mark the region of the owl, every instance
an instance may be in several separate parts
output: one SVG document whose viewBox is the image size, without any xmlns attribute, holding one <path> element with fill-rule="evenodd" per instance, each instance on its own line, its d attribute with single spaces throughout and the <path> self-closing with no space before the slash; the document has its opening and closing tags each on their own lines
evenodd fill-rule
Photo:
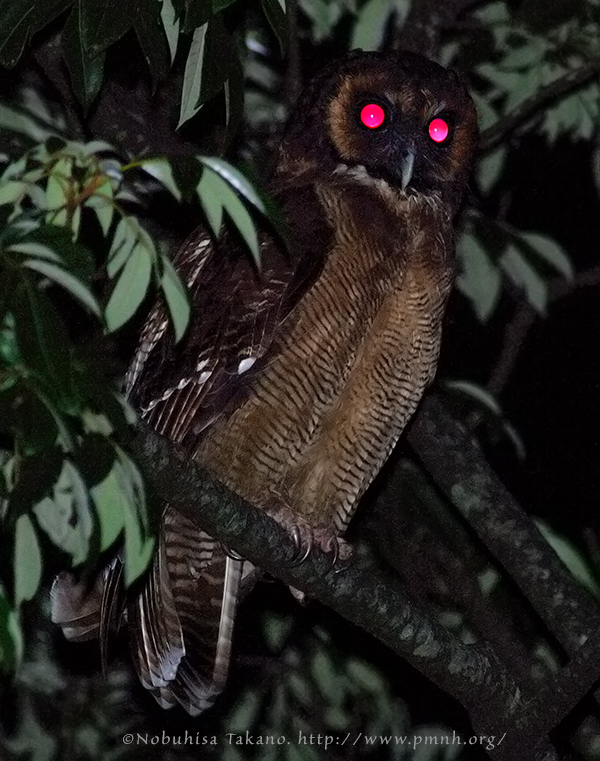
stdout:
<svg viewBox="0 0 600 761">
<path fill-rule="evenodd" d="M 216 242 L 202 228 L 194 233 L 173 260 L 190 293 L 194 313 L 186 337 L 175 345 L 164 306 L 158 303 L 148 319 L 126 378 L 127 395 L 143 419 L 241 496 L 292 528 L 299 527 L 325 549 L 343 534 L 359 500 L 391 452 L 436 371 L 442 319 L 454 272 L 453 218 L 460 205 L 477 139 L 475 106 L 456 73 L 407 51 L 387 54 L 356 52 L 326 67 L 303 92 L 283 134 L 269 187 L 285 220 L 287 245 L 268 231 L 260 236 L 260 271 L 233 235 Z M 226 681 L 237 599 L 251 586 L 257 571 L 165 503 L 157 553 L 141 591 L 125 603 L 135 665 L 142 682 L 164 707 L 180 704 L 194 716 L 212 704 Z M 108 603 L 120 569 L 117 559 L 99 576 L 95 591 L 102 602 L 96 608 L 80 596 L 70 578 L 58 579 L 54 596 L 54 618 L 73 639 L 105 632 L 115 621 L 117 606 Z M 83 619 L 74 613 L 81 604 L 87 608 Z"/>
</svg>

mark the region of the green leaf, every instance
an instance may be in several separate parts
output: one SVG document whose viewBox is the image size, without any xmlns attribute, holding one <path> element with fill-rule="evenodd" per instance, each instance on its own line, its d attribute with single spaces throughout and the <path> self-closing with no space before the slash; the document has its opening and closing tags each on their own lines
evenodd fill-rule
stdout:
<svg viewBox="0 0 600 761">
<path fill-rule="evenodd" d="M 523 290 L 529 304 L 541 314 L 545 314 L 548 298 L 547 285 L 542 277 L 529 263 L 515 245 L 510 244 L 500 260 L 501 266 L 515 285 Z"/>
<path fill-rule="evenodd" d="M 334 666 L 330 652 L 321 647 L 315 653 L 312 661 L 311 672 L 317 687 L 325 700 L 327 705 L 341 707 L 344 699 L 344 693 L 341 675 L 338 672 Z"/>
<path fill-rule="evenodd" d="M 594 577 L 593 571 L 583 554 L 573 543 L 557 532 L 548 524 L 544 521 L 540 519 L 535 519 L 536 525 L 546 540 L 576 580 L 584 587 L 597 597 L 600 596 L 600 589 Z"/>
<path fill-rule="evenodd" d="M 119 222 L 115 230 L 109 254 L 107 269 L 108 276 L 113 279 L 126 263 L 131 253 L 137 242 L 137 231 L 130 218 L 124 217 Z"/>
<path fill-rule="evenodd" d="M 525 242 L 531 250 L 551 265 L 556 270 L 570 280 L 573 279 L 574 274 L 573 267 L 569 258 L 562 247 L 554 240 L 542 234 L 530 232 L 519 233 L 519 239 Z"/>
<path fill-rule="evenodd" d="M 61 260 L 59 256 L 49 247 L 41 243 L 26 240 L 26 241 L 14 244 L 7 247 L 7 251 L 33 256 L 53 262 L 60 262 Z"/>
<path fill-rule="evenodd" d="M 135 507 L 136 513 L 136 519 L 140 526 L 140 530 L 147 535 L 149 531 L 149 520 L 145 495 L 144 483 L 140 472 L 137 466 L 133 460 L 121 450 L 118 450 L 118 461 L 121 466 L 121 472 L 127 477 L 120 483 L 127 493 L 131 504 Z"/>
<path fill-rule="evenodd" d="M 68 18 L 62 33 L 62 43 L 63 53 L 71 79 L 71 83 L 76 96 L 86 113 L 95 99 L 102 84 L 105 55 L 104 53 L 91 54 L 86 47 L 86 34 L 90 20 L 86 14 L 89 9 L 89 4 L 84 0 L 77 0 Z"/>
<path fill-rule="evenodd" d="M 113 197 L 114 195 L 111 183 L 107 180 L 97 188 L 96 192 L 85 201 L 84 205 L 94 210 L 104 236 L 108 236 L 113 219 L 115 210 L 113 203 Z"/>
<path fill-rule="evenodd" d="M 483 131 L 496 124 L 499 118 L 496 109 L 490 104 L 489 100 L 474 92 L 472 96 L 476 106 L 478 117 L 478 122 L 480 130 Z"/>
<path fill-rule="evenodd" d="M 220 175 L 214 174 L 212 181 L 213 189 L 215 193 L 251 252 L 254 259 L 258 266 L 260 266 L 259 247 L 256 229 L 254 222 L 243 204 L 239 198 L 228 183 L 221 179 Z M 207 171 L 213 171 L 207 168 Z"/>
<path fill-rule="evenodd" d="M 52 495 L 41 500 L 33 509 L 39 525 L 45 531 L 56 546 L 71 556 L 73 565 L 81 564 L 88 558 L 90 542 L 93 529 L 93 523 L 90 507 L 88 490 L 77 468 L 69 460 L 65 460 L 61 474 L 53 490 Z"/>
<path fill-rule="evenodd" d="M 172 320 L 174 325 L 175 337 L 175 341 L 178 342 L 185 332 L 189 323 L 190 315 L 190 305 L 185 288 L 178 274 L 167 256 L 162 256 L 163 270 L 163 275 L 161 279 L 161 286 L 163 290 L 169 311 Z"/>
<path fill-rule="evenodd" d="M 18 180 L 1 183 L 0 188 L 0 205 L 14 204 L 23 198 L 28 188 L 28 183 Z"/>
<path fill-rule="evenodd" d="M 0 21 L 3 32 L 3 38 L 0 42 L 0 64 L 8 69 L 14 67 L 21 56 L 30 36 L 31 28 L 35 18 L 35 6 L 33 1 L 27 2 L 4 2 L 0 7 Z"/>
<path fill-rule="evenodd" d="M 4 411 L 3 418 L 0 424 L 5 431 L 9 431 L 13 434 L 20 452 L 25 457 L 39 453 L 46 453 L 56 442 L 59 430 L 54 411 L 48 407 L 38 395 L 33 383 L 25 385 L 20 378 L 18 385 L 12 385 L 8 392 L 4 391 L 4 401 L 10 400 L 10 406 L 8 410 Z"/>
<path fill-rule="evenodd" d="M 73 167 L 73 163 L 70 158 L 64 157 L 58 160 L 53 166 L 46 185 L 46 207 L 48 210 L 46 216 L 46 223 L 60 226 L 65 226 L 68 218 L 68 209 L 70 182 Z"/>
<path fill-rule="evenodd" d="M 85 284 L 61 267 L 52 263 L 33 259 L 28 259 L 22 265 L 36 271 L 54 281 L 68 291 L 84 306 L 95 315 L 101 317 L 101 310 L 94 296 Z"/>
<path fill-rule="evenodd" d="M 89 156 L 96 154 L 105 153 L 109 152 L 114 154 L 116 151 L 115 147 L 109 143 L 103 140 L 92 140 L 82 145 L 77 144 L 78 147 L 84 155 Z"/>
<path fill-rule="evenodd" d="M 211 171 L 205 170 L 202 175 L 197 187 L 197 193 L 211 229 L 215 238 L 219 237 L 222 225 L 223 213 L 223 206 L 216 190 L 218 175 Z"/>
<path fill-rule="evenodd" d="M 206 39 L 208 31 L 208 22 L 195 29 L 186 62 L 181 100 L 178 129 L 198 112 L 203 105 L 200 101 L 202 84 L 202 73 L 204 62 Z"/>
<path fill-rule="evenodd" d="M 72 214 L 71 219 L 72 241 L 76 241 L 79 232 L 81 217 L 81 205 L 76 205 L 74 209 Z"/>
<path fill-rule="evenodd" d="M 122 503 L 123 497 L 114 467 L 104 480 L 91 489 L 91 494 L 98 518 L 100 529 L 101 552 L 112 546 L 125 526 L 125 514 Z"/>
<path fill-rule="evenodd" d="M 329 2 L 325 0 L 300 0 L 299 5 L 302 10 L 312 22 L 312 32 L 313 42 L 318 43 L 331 36 L 343 12 L 343 8 L 341 4 Z"/>
<path fill-rule="evenodd" d="M 157 180 L 175 197 L 177 201 L 181 201 L 181 193 L 175 181 L 170 163 L 165 159 L 149 159 L 141 162 L 141 168 L 147 173 Z"/>
<path fill-rule="evenodd" d="M 289 636 L 293 626 L 293 621 L 291 617 L 284 617 L 273 613 L 268 615 L 264 623 L 263 628 L 265 641 L 268 647 L 275 653 L 279 653 L 282 649 L 286 641 Z"/>
<path fill-rule="evenodd" d="M 182 23 L 181 31 L 185 34 L 190 34 L 197 28 L 209 21 L 213 17 L 212 0 L 193 0 L 193 3 L 188 0 L 173 0 L 175 6 L 177 18 L 181 19 Z"/>
<path fill-rule="evenodd" d="M 146 569 L 152 557 L 154 546 L 154 540 L 147 537 L 147 520 L 143 486 L 140 474 L 133 462 L 123 454 L 115 465 L 115 471 L 122 497 L 125 534 L 124 560 L 125 564 L 125 582 L 127 586 L 131 585 Z"/>
<path fill-rule="evenodd" d="M 30 232 L 10 248 L 19 250 L 23 253 L 53 261 L 57 261 L 48 254 L 44 255 L 42 251 L 53 252 L 59 255 L 59 260 L 65 268 L 83 282 L 89 285 L 92 281 L 95 269 L 94 255 L 81 243 L 73 241 L 68 230 L 51 225 L 45 225 Z"/>
<path fill-rule="evenodd" d="M 360 9 L 353 31 L 350 47 L 366 50 L 379 50 L 383 43 L 385 34 L 391 15 L 396 10 L 394 0 L 368 0 Z"/>
<path fill-rule="evenodd" d="M 66 403 L 72 389 L 71 378 L 71 361 L 68 338 L 64 325 L 46 296 L 38 291 L 28 277 L 23 277 L 17 288 L 14 305 L 17 337 L 20 352 L 27 367 L 37 372 L 47 386 L 53 389 Z"/>
<path fill-rule="evenodd" d="M 245 732 L 248 728 L 253 726 L 257 715 L 261 707 L 260 700 L 257 699 L 257 695 L 252 690 L 248 690 L 241 698 L 238 697 L 231 711 L 227 717 L 227 723 L 228 731 L 236 734 Z"/>
<path fill-rule="evenodd" d="M 199 156 L 198 160 L 217 174 L 238 192 L 243 197 L 263 214 L 266 213 L 265 205 L 247 178 L 238 170 L 228 162 L 220 158 L 209 156 Z"/>
<path fill-rule="evenodd" d="M 46 0 L 42 3 L 38 0 L 6 0 L 0 4 L 0 28 L 3 32 L 0 41 L 0 65 L 9 68 L 15 66 L 29 40 L 34 32 L 49 24 L 71 4 L 72 0 Z"/>
<path fill-rule="evenodd" d="M 195 29 L 185 69 L 178 128 L 198 112 L 203 104 L 221 91 L 225 82 L 232 74 L 237 55 L 236 43 L 225 27 L 221 13 Z"/>
<path fill-rule="evenodd" d="M 165 30 L 161 16 L 165 5 L 157 0 L 141 0 L 140 10 L 134 24 L 135 32 L 143 54 L 149 68 L 152 78 L 154 92 L 157 86 L 167 75 L 170 63 Z"/>
<path fill-rule="evenodd" d="M 228 147 L 235 136 L 238 130 L 243 117 L 244 109 L 244 73 L 241 64 L 236 57 L 232 62 L 230 75 L 224 83 L 223 87 L 225 99 L 226 129 L 223 140 L 224 150 Z"/>
<path fill-rule="evenodd" d="M 353 718 L 349 712 L 338 706 L 328 707 L 325 712 L 324 719 L 327 726 L 336 731 L 340 732 L 346 730 L 350 725 Z"/>
<path fill-rule="evenodd" d="M 484 155 L 479 161 L 476 166 L 476 177 L 480 188 L 484 193 L 488 193 L 496 183 L 503 171 L 507 155 L 507 148 L 501 145 L 492 151 Z"/>
<path fill-rule="evenodd" d="M 527 39 L 526 43 L 512 49 L 501 59 L 501 67 L 508 69 L 527 69 L 541 64 L 550 46 L 548 41 L 540 36 L 532 36 Z"/>
<path fill-rule="evenodd" d="M 460 262 L 460 273 L 456 282 L 458 288 L 469 300 L 479 320 L 485 322 L 492 314 L 498 302 L 501 290 L 501 274 L 478 239 L 473 233 L 467 232 L 460 236 L 457 246 L 457 252 Z"/>
<path fill-rule="evenodd" d="M 303 675 L 293 670 L 288 676 L 286 680 L 291 694 L 304 706 L 314 705 L 314 695 L 309 680 Z"/>
<path fill-rule="evenodd" d="M 105 310 L 105 318 L 108 332 L 112 332 L 123 326 L 135 313 L 146 296 L 150 282 L 153 262 L 152 255 L 145 246 L 136 243 L 116 283 Z"/>
<path fill-rule="evenodd" d="M 9 497 L 9 507 L 12 515 L 26 514 L 45 497 L 49 496 L 62 471 L 64 456 L 63 452 L 57 447 L 47 447 L 43 451 L 29 456 L 21 457 L 19 464 L 19 474 L 18 479 Z"/>
<path fill-rule="evenodd" d="M 354 658 L 348 661 L 347 668 L 348 675 L 355 683 L 368 692 L 377 693 L 381 692 L 383 684 L 383 678 L 381 673 L 364 661 L 358 660 Z"/>
<path fill-rule="evenodd" d="M 14 367 L 20 363 L 21 359 L 16 336 L 14 315 L 11 313 L 4 313 L 0 325 L 0 364 L 3 363 L 8 367 Z M 6 389 L 7 378 L 4 376 L 0 385 L 0 392 Z M 0 290 L 4 284 L 4 281 L 0 281 Z M 9 284 L 12 285 L 12 278 Z M 0 309 L 3 307 L 0 302 Z"/>
<path fill-rule="evenodd" d="M 487 390 L 476 384 L 466 381 L 445 381 L 444 386 L 450 390 L 458 392 L 462 395 L 475 401 L 483 407 L 497 416 L 502 416 L 502 411 L 497 401 Z"/>
<path fill-rule="evenodd" d="M 285 55 L 288 41 L 289 27 L 286 16 L 286 0 L 261 0 L 261 6 L 267 20 L 279 43 L 281 56 Z"/>
<path fill-rule="evenodd" d="M 88 54 L 95 56 L 105 51 L 112 44 L 123 37 L 132 26 L 140 11 L 139 0 L 103 0 L 99 2 L 95 0 L 76 0 L 80 7 L 81 35 L 83 46 Z M 147 11 L 143 8 L 142 13 Z"/>
<path fill-rule="evenodd" d="M 21 660 L 23 651 L 23 645 L 22 636 L 16 612 L 11 607 L 6 596 L 4 589 L 0 583 L 0 672 L 8 673 L 13 672 Z"/>
<path fill-rule="evenodd" d="M 14 593 L 15 605 L 19 606 L 22 602 L 31 600 L 38 590 L 42 576 L 42 556 L 37 535 L 28 515 L 22 515 L 16 520 L 14 547 Z"/>
<path fill-rule="evenodd" d="M 212 0 L 212 11 L 215 15 L 220 12 L 224 10 L 235 2 L 237 0 Z"/>
<path fill-rule="evenodd" d="M 161 10 L 160 12 L 161 18 L 168 44 L 171 60 L 171 64 L 174 60 L 177 52 L 177 48 L 179 37 L 179 20 L 176 16 L 173 4 L 170 0 L 162 0 Z"/>
</svg>

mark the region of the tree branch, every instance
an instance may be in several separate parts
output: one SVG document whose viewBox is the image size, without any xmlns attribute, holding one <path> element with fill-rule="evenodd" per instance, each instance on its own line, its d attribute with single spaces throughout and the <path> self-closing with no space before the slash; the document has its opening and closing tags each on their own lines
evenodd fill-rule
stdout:
<svg viewBox="0 0 600 761">
<path fill-rule="evenodd" d="M 465 645 L 407 597 L 394 578 L 367 558 L 355 553 L 351 559 L 338 567 L 332 569 L 331 558 L 315 547 L 302 565 L 290 565 L 295 549 L 294 540 L 278 523 L 234 494 L 180 451 L 140 424 L 131 445 L 151 488 L 160 496 L 176 506 L 188 518 L 266 571 L 317 599 L 379 639 L 467 708 L 476 727 L 488 733 L 514 723 L 523 713 L 522 693 L 487 643 Z M 505 759 L 499 750 L 494 758 Z"/>
<path fill-rule="evenodd" d="M 600 70 L 600 58 L 593 58 L 578 68 L 568 72 L 537 91 L 532 97 L 527 99 L 511 112 L 481 133 L 479 147 L 482 152 L 491 150 L 516 129 L 553 101 L 558 99 L 586 84 L 597 75 Z"/>
<path fill-rule="evenodd" d="M 542 537 L 530 518 L 522 510 L 486 461 L 478 443 L 460 422 L 454 419 L 440 400 L 430 396 L 423 405 L 409 432 L 409 442 L 427 470 L 441 489 L 473 528 L 488 549 L 507 570 L 549 630 L 569 655 L 574 654 L 600 624 L 600 609 L 597 603 L 573 578 Z"/>
<path fill-rule="evenodd" d="M 365 556 L 355 553 L 350 560 L 332 569 L 330 558 L 316 547 L 301 566 L 290 565 L 295 549 L 294 540 L 277 522 L 233 493 L 162 438 L 140 424 L 131 445 L 151 488 L 189 518 L 264 570 L 311 595 L 383 642 L 468 709 L 475 729 L 490 734 L 515 730 L 507 746 L 498 746 L 490 755 L 499 761 L 538 758 L 557 759 L 545 736 L 556 716 L 562 718 L 559 708 L 548 711 L 550 688 L 541 703 L 524 694 L 486 641 L 466 646 L 406 596 L 395 578 Z M 478 446 L 436 399 L 428 399 L 411 431 L 409 440 L 443 490 L 447 492 L 521 586 L 551 630 L 569 652 L 575 652 L 600 622 L 597 605 L 577 586 L 484 461 Z M 578 693 L 573 675 L 563 672 L 560 706 L 571 707 Z M 580 659 L 589 660 L 588 647 Z"/>
</svg>

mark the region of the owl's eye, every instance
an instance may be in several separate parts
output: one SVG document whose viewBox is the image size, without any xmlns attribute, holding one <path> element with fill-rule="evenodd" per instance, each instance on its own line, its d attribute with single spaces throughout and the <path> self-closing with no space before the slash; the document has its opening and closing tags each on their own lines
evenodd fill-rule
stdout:
<svg viewBox="0 0 600 761">
<path fill-rule="evenodd" d="M 370 129 L 377 129 L 384 125 L 387 119 L 387 115 L 385 109 L 380 105 L 376 103 L 368 103 L 360 109 L 360 122 L 366 127 Z"/>
<path fill-rule="evenodd" d="M 450 130 L 448 122 L 442 118 L 436 117 L 428 124 L 428 134 L 433 141 L 437 143 L 443 143 L 448 137 Z"/>
</svg>

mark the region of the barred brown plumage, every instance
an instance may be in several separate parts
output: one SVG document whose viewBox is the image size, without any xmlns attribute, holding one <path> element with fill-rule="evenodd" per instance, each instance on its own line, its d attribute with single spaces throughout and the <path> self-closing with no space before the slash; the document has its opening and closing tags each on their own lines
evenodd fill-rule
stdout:
<svg viewBox="0 0 600 761">
<path fill-rule="evenodd" d="M 393 448 L 434 374 L 438 356 L 442 318 L 453 275 L 453 217 L 460 203 L 477 137 L 474 106 L 456 74 L 410 53 L 381 54 L 356 52 L 328 67 L 306 88 L 283 136 L 271 187 L 288 227 L 289 251 L 268 231 L 260 234 L 261 272 L 231 237 L 214 243 L 202 228 L 187 241 L 173 261 L 189 287 L 194 313 L 186 338 L 175 346 L 163 306 L 157 304 L 146 324 L 126 379 L 127 394 L 144 419 L 249 501 L 288 521 L 311 527 L 317 541 L 328 547 L 329 538 L 343 534 L 360 498 Z M 236 602 L 242 588 L 251 586 L 254 570 L 166 504 L 158 552 L 141 593 L 126 604 L 134 662 L 142 681 L 165 707 L 178 702 L 194 715 L 210 705 L 226 681 Z M 105 571 L 99 584 L 103 599 L 96 629 L 87 615 L 85 636 L 107 630 L 117 614 L 105 590 L 114 590 L 118 562 Z M 55 618 L 76 637 L 73 605 L 61 608 L 61 585 L 55 591 Z M 443 120 L 450 132 L 445 140 L 432 139 L 428 126 L 434 118 Z M 364 104 L 373 102 L 379 107 L 375 128 L 360 119 Z M 73 600 L 71 580 L 63 582 L 62 594 Z"/>
</svg>

